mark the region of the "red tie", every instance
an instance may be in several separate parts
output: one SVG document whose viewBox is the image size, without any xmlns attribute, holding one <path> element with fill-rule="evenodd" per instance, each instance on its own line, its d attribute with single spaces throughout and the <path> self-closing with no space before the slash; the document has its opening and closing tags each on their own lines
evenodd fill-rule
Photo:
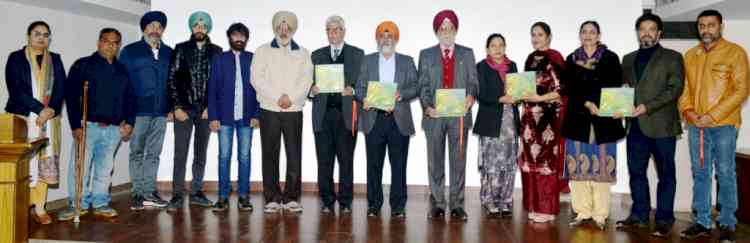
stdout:
<svg viewBox="0 0 750 243">
<path fill-rule="evenodd" d="M 449 49 L 445 49 L 444 52 L 444 56 L 442 57 L 446 60 L 450 58 L 449 53 L 450 55 L 450 51 Z"/>
</svg>

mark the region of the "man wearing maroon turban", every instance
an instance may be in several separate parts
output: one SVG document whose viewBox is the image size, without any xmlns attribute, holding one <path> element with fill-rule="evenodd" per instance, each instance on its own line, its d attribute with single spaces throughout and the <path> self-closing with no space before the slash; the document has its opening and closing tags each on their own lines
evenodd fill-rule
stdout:
<svg viewBox="0 0 750 243">
<path fill-rule="evenodd" d="M 425 49 L 420 52 L 418 69 L 420 90 L 420 101 L 424 111 L 422 127 L 425 132 L 428 146 L 428 175 L 431 192 L 430 199 L 431 205 L 430 218 L 440 218 L 444 217 L 446 206 L 450 206 L 452 218 L 464 221 L 468 219 L 464 207 L 466 137 L 467 131 L 472 127 L 472 117 L 471 110 L 478 87 L 478 82 L 473 49 L 454 43 L 459 24 L 457 16 L 453 10 L 443 10 L 436 15 L 433 21 L 433 29 L 440 44 Z M 435 108 L 435 94 L 437 89 L 464 89 L 466 94 L 465 113 L 464 117 L 439 117 Z M 444 189 L 445 183 L 445 145 L 446 135 L 449 141 L 449 178 L 450 190 L 449 205 L 446 205 Z"/>
</svg>

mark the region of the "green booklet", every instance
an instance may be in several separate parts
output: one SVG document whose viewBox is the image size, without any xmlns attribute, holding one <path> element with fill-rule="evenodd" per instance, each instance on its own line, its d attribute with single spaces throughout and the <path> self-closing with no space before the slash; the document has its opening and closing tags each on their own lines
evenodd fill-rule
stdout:
<svg viewBox="0 0 750 243">
<path fill-rule="evenodd" d="M 601 91 L 600 99 L 599 116 L 610 117 L 614 116 L 615 113 L 620 113 L 624 116 L 632 116 L 634 108 L 634 88 L 602 88 Z"/>
<path fill-rule="evenodd" d="M 506 95 L 508 95 L 515 100 L 518 100 L 530 95 L 536 94 L 536 72 L 530 71 L 532 72 L 511 73 L 507 74 L 505 83 L 506 87 Z"/>
<path fill-rule="evenodd" d="M 343 91 L 345 82 L 344 73 L 344 68 L 343 64 L 324 64 L 322 65 L 315 65 L 315 84 L 318 88 L 320 93 L 339 93 Z"/>
<path fill-rule="evenodd" d="M 368 106 L 374 108 L 386 111 L 393 110 L 395 106 L 396 99 L 397 83 L 387 83 L 376 81 L 368 81 L 367 94 L 365 98 L 365 102 L 367 102 Z"/>
<path fill-rule="evenodd" d="M 435 95 L 435 108 L 438 114 L 438 117 L 462 117 L 466 114 L 465 108 L 465 104 L 466 94 L 465 89 L 437 89 Z"/>
</svg>

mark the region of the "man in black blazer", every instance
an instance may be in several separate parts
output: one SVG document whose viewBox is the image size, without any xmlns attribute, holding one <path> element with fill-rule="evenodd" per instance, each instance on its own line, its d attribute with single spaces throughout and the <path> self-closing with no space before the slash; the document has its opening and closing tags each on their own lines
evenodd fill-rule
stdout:
<svg viewBox="0 0 750 243">
<path fill-rule="evenodd" d="M 659 43 L 663 28 L 662 20 L 654 14 L 645 14 L 637 20 L 635 27 L 639 37 L 640 49 L 626 55 L 623 60 L 623 80 L 635 89 L 635 110 L 632 118 L 628 119 L 627 152 L 631 194 L 633 203 L 629 217 L 616 223 L 618 228 L 633 227 L 643 227 L 648 225 L 651 208 L 649 186 L 647 175 L 649 160 L 653 156 L 658 177 L 657 194 L 657 208 L 655 218 L 656 225 L 652 235 L 658 237 L 669 237 L 674 221 L 673 207 L 676 188 L 675 161 L 675 151 L 677 136 L 682 133 L 681 123 L 677 103 L 683 89 L 685 76 L 682 55 L 675 51 L 661 47 Z"/>
<path fill-rule="evenodd" d="M 320 93 L 318 87 L 314 83 L 311 89 L 309 97 L 313 101 L 312 117 L 316 146 L 316 152 L 318 163 L 318 181 L 321 198 L 323 204 L 322 213 L 329 214 L 334 212 L 334 203 L 338 201 L 341 213 L 350 214 L 353 190 L 353 156 L 357 138 L 357 118 L 362 106 L 353 98 L 354 92 L 354 87 L 364 53 L 362 49 L 346 44 L 344 40 L 346 31 L 344 19 L 339 16 L 330 16 L 326 21 L 326 32 L 330 44 L 314 51 L 310 56 L 314 65 L 329 64 L 344 64 L 345 88 L 342 93 Z M 335 193 L 333 178 L 334 162 L 337 158 L 339 162 L 339 195 Z"/>
</svg>

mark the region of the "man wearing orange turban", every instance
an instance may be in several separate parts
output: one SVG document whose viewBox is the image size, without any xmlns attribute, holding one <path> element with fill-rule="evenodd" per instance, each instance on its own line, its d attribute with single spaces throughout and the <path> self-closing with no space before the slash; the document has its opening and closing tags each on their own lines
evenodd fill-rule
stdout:
<svg viewBox="0 0 750 243">
<path fill-rule="evenodd" d="M 383 204 L 382 171 L 387 148 L 392 176 L 389 201 L 391 210 L 391 218 L 405 218 L 405 207 L 407 199 L 406 188 L 406 169 L 410 136 L 415 133 L 411 115 L 410 102 L 417 98 L 419 91 L 417 80 L 417 73 L 413 58 L 396 52 L 395 48 L 399 39 L 399 29 L 393 22 L 387 21 L 377 26 L 375 35 L 378 45 L 378 52 L 364 56 L 356 87 L 356 98 L 364 101 L 364 112 L 360 121 L 360 128 L 365 134 L 367 161 L 367 179 L 368 217 L 377 217 Z M 373 80 L 396 85 L 395 105 L 391 108 L 377 108 L 371 107 L 366 100 L 369 81 Z"/>
<path fill-rule="evenodd" d="M 399 41 L 400 35 L 399 29 L 395 23 L 391 21 L 384 21 L 377 26 L 376 31 L 376 40 L 378 40 L 382 38 L 384 33 L 387 32 L 391 33 L 394 40 L 397 42 Z"/>
<path fill-rule="evenodd" d="M 420 99 L 425 115 L 422 122 L 422 126 L 426 134 L 428 159 L 428 175 L 431 192 L 430 199 L 431 205 L 430 218 L 442 218 L 445 213 L 446 202 L 444 190 L 445 180 L 445 140 L 447 135 L 449 141 L 449 164 L 450 172 L 449 176 L 450 192 L 449 203 L 452 218 L 463 221 L 467 221 L 467 215 L 463 208 L 464 200 L 466 156 L 466 133 L 472 126 L 472 117 L 471 110 L 478 87 L 478 82 L 473 49 L 454 43 L 458 27 L 458 18 L 453 10 L 443 10 L 436 15 L 433 21 L 433 29 L 440 44 L 421 50 L 419 58 L 419 69 Z M 463 89 L 466 95 L 465 108 L 465 115 L 461 117 L 440 117 L 436 111 L 435 94 L 437 89 Z"/>
</svg>

